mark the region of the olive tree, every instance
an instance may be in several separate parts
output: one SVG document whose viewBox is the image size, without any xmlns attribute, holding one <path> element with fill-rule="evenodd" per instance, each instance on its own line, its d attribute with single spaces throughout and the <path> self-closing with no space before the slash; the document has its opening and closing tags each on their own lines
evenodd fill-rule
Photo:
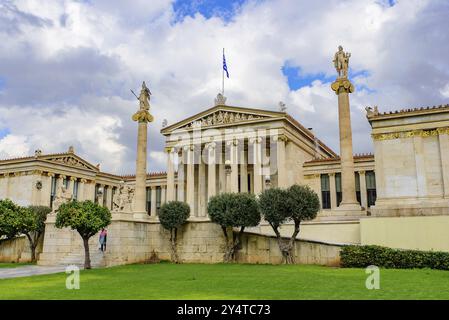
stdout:
<svg viewBox="0 0 449 320">
<path fill-rule="evenodd" d="M 179 263 L 179 258 L 177 252 L 177 233 L 178 229 L 185 223 L 188 218 L 190 214 L 190 209 L 189 205 L 183 202 L 177 201 L 171 201 L 161 206 L 159 215 L 159 219 L 162 226 L 166 229 L 170 231 L 171 255 L 172 262 Z"/>
<path fill-rule="evenodd" d="M 277 188 L 266 189 L 259 197 L 259 205 L 261 213 L 271 226 L 277 237 L 279 247 L 282 254 L 284 263 L 290 264 L 294 263 L 295 259 L 293 250 L 296 238 L 300 231 L 300 225 L 302 221 L 311 220 L 315 218 L 319 210 L 320 206 L 318 195 L 309 187 L 296 184 L 285 190 Z M 294 226 L 294 230 L 289 240 L 285 241 L 281 236 L 279 229 L 281 225 L 292 220 Z"/>
<path fill-rule="evenodd" d="M 247 193 L 224 193 L 211 197 L 208 203 L 208 212 L 211 220 L 221 226 L 226 242 L 224 258 L 224 262 L 230 262 L 234 260 L 235 256 L 241 245 L 241 237 L 246 227 L 257 226 L 260 221 L 260 214 L 255 196 Z M 240 228 L 237 234 L 234 233 L 233 228 Z"/>
<path fill-rule="evenodd" d="M 83 241 L 85 253 L 84 269 L 90 269 L 91 267 L 90 255 L 88 242 L 90 238 L 103 228 L 109 225 L 111 221 L 111 213 L 107 208 L 99 205 L 89 200 L 80 202 L 75 200 L 61 204 L 57 211 L 55 227 L 60 228 L 68 227 L 77 231 L 80 235 Z"/>
</svg>

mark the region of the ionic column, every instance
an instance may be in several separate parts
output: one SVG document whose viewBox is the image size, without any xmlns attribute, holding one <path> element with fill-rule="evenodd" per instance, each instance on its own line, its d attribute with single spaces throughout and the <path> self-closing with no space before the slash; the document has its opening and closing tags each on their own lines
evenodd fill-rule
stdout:
<svg viewBox="0 0 449 320">
<path fill-rule="evenodd" d="M 335 173 L 329 173 L 330 187 L 331 208 L 332 209 L 338 208 L 337 207 L 337 199 L 336 188 Z"/>
<path fill-rule="evenodd" d="M 368 209 L 367 204 L 367 195 L 366 180 L 366 176 L 365 171 L 359 171 L 359 180 L 360 190 L 361 202 L 361 206 L 366 209 Z"/>
<path fill-rule="evenodd" d="M 244 139 L 242 145 L 240 152 L 240 192 L 246 193 L 249 192 L 248 187 L 248 174 L 247 167 L 248 163 L 247 158 L 247 154 L 245 150 L 245 146 Z"/>
<path fill-rule="evenodd" d="M 87 180 L 83 178 L 82 178 L 79 183 L 78 186 L 78 197 L 79 201 L 82 201 L 86 200 L 85 193 L 85 185 L 87 182 Z"/>
<path fill-rule="evenodd" d="M 216 144 L 217 143 L 214 142 L 207 144 L 206 147 L 208 151 L 208 188 L 207 192 L 208 196 L 208 201 L 212 196 L 216 195 L 216 157 L 215 150 Z"/>
<path fill-rule="evenodd" d="M 141 92 L 139 98 L 140 105 L 138 111 L 132 116 L 132 120 L 138 123 L 137 145 L 136 166 L 136 180 L 134 198 L 134 207 L 133 214 L 134 218 L 143 219 L 148 218 L 146 210 L 146 194 L 147 162 L 147 137 L 148 123 L 153 121 L 153 117 L 149 112 L 149 108 L 150 92 L 143 81 Z"/>
<path fill-rule="evenodd" d="M 441 161 L 442 171 L 443 189 L 443 194 L 445 198 L 449 198 L 449 143 L 449 129 L 446 129 L 444 133 L 442 133 L 438 136 L 439 140 L 439 144 Z"/>
<path fill-rule="evenodd" d="M 354 92 L 354 87 L 351 82 L 347 79 L 346 74 L 338 78 L 332 83 L 331 87 L 338 96 L 339 129 L 340 146 L 341 168 L 342 200 L 339 209 L 347 211 L 360 211 L 360 206 L 356 198 L 355 190 L 354 167 L 351 123 L 350 116 L 349 93 Z"/>
<path fill-rule="evenodd" d="M 71 176 L 69 180 L 68 189 L 68 190 L 70 193 L 73 200 L 74 194 L 74 187 L 75 181 L 78 179 L 75 177 Z"/>
<path fill-rule="evenodd" d="M 261 155 L 261 144 L 262 138 L 260 137 L 256 137 L 258 138 L 252 138 L 251 137 L 250 142 L 253 146 L 253 158 L 254 156 L 253 165 L 253 177 L 254 193 L 257 197 L 262 191 L 263 186 L 262 185 L 262 180 Z"/>
<path fill-rule="evenodd" d="M 222 145 L 220 142 L 221 150 L 220 148 L 219 159 L 219 163 L 218 167 L 219 173 L 219 193 L 226 192 L 226 182 L 225 163 L 225 152 L 223 152 L 223 147 L 225 147 L 225 145 Z"/>
<path fill-rule="evenodd" d="M 177 201 L 179 201 L 184 202 L 185 200 L 185 191 L 184 193 L 185 187 L 185 174 L 184 170 L 185 158 L 184 150 L 185 149 L 181 148 L 178 154 L 178 165 L 177 186 L 177 190 L 178 194 L 177 197 Z"/>
<path fill-rule="evenodd" d="M 277 136 L 276 138 L 275 136 L 276 146 L 276 153 L 277 171 L 277 175 L 278 179 L 277 184 L 278 187 L 283 188 L 287 187 L 287 176 L 285 158 L 286 147 L 287 137 L 283 136 Z"/>
<path fill-rule="evenodd" d="M 113 186 L 107 186 L 107 193 L 105 194 L 106 198 L 106 207 L 111 210 L 112 210 L 112 190 Z"/>
<path fill-rule="evenodd" d="M 98 190 L 98 191 L 102 190 L 101 191 L 98 195 L 98 204 L 101 206 L 103 206 L 103 201 L 105 194 L 104 184 L 100 184 Z"/>
<path fill-rule="evenodd" d="M 194 168 L 194 155 L 193 146 L 189 146 L 185 148 L 185 149 L 187 153 L 187 181 L 186 200 L 187 204 L 189 204 L 192 213 L 194 213 L 195 207 L 195 191 Z"/>
<path fill-rule="evenodd" d="M 165 186 L 161 186 L 161 204 L 165 204 L 167 202 L 166 197 L 166 191 L 167 187 Z"/>
<path fill-rule="evenodd" d="M 207 204 L 206 177 L 206 167 L 205 163 L 201 160 L 199 164 L 198 177 L 198 202 L 197 200 L 198 206 L 198 216 L 205 216 L 206 208 Z"/>
<path fill-rule="evenodd" d="M 237 193 L 238 191 L 238 140 L 232 140 L 234 141 L 229 141 L 228 144 L 230 148 L 230 171 L 231 169 L 230 176 L 230 185 L 226 188 L 231 192 Z"/>
<path fill-rule="evenodd" d="M 167 202 L 170 201 L 174 201 L 176 197 L 175 196 L 175 185 L 174 164 L 175 161 L 174 156 L 174 148 L 169 147 L 171 148 L 166 148 L 167 160 L 167 185 L 166 198 Z"/>
<path fill-rule="evenodd" d="M 156 217 L 156 209 L 157 211 L 156 202 L 156 188 L 155 186 L 151 186 L 151 204 L 150 213 L 151 217 Z"/>
</svg>

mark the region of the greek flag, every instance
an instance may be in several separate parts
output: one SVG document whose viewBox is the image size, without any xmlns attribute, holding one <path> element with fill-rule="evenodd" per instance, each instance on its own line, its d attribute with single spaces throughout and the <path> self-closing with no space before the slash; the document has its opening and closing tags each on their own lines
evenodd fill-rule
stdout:
<svg viewBox="0 0 449 320">
<path fill-rule="evenodd" d="M 227 78 L 229 78 L 229 74 L 227 68 L 225 56 L 224 51 L 223 49 L 223 69 L 226 73 Z"/>
</svg>

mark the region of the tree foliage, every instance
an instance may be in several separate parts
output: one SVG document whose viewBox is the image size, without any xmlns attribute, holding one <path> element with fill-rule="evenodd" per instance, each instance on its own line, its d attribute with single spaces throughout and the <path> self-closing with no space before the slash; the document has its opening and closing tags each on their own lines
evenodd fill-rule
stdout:
<svg viewBox="0 0 449 320">
<path fill-rule="evenodd" d="M 7 238 L 12 238 L 19 235 L 24 234 L 29 241 L 31 254 L 31 261 L 36 262 L 36 256 L 35 251 L 39 241 L 45 229 L 45 222 L 47 214 L 51 212 L 51 208 L 44 206 L 30 206 L 26 208 L 18 205 L 8 199 L 0 200 L 0 236 L 4 236 Z"/>
<path fill-rule="evenodd" d="M 166 229 L 170 231 L 171 253 L 172 262 L 179 263 L 179 258 L 177 252 L 177 234 L 178 228 L 182 226 L 186 221 L 190 214 L 190 209 L 189 205 L 183 202 L 177 201 L 171 201 L 161 206 L 159 217 L 160 222 L 162 226 Z"/>
<path fill-rule="evenodd" d="M 21 223 L 20 218 L 23 213 L 25 209 L 22 207 L 17 205 L 12 201 L 8 199 L 0 200 L 0 235 L 9 239 L 13 238 L 19 234 L 19 228 Z"/>
<path fill-rule="evenodd" d="M 320 208 L 318 195 L 309 187 L 295 184 L 287 189 L 272 188 L 264 191 L 259 198 L 259 205 L 261 213 L 272 227 L 278 240 L 278 244 L 283 256 L 284 263 L 294 263 L 294 256 L 293 251 L 296 238 L 300 230 L 300 224 L 302 221 L 311 220 L 315 218 Z M 279 229 L 282 224 L 292 221 L 294 225 L 294 230 L 289 240 L 285 242 L 282 238 Z"/>
<path fill-rule="evenodd" d="M 74 200 L 67 203 L 62 203 L 57 211 L 55 227 L 60 228 L 68 227 L 78 232 L 83 240 L 85 252 L 85 269 L 89 269 L 91 268 L 88 242 L 89 238 L 96 234 L 96 233 L 110 224 L 111 220 L 111 213 L 107 208 L 99 205 L 89 200 L 80 202 Z"/>
<path fill-rule="evenodd" d="M 221 226 L 226 240 L 226 248 L 224 258 L 224 262 L 229 262 L 235 259 L 235 254 L 240 248 L 241 240 L 241 236 L 246 227 L 257 226 L 260 221 L 260 214 L 256 199 L 254 195 L 246 193 L 224 193 L 211 197 L 208 204 L 208 211 L 210 219 Z M 235 227 L 240 229 L 237 235 L 234 234 L 233 229 Z"/>
</svg>

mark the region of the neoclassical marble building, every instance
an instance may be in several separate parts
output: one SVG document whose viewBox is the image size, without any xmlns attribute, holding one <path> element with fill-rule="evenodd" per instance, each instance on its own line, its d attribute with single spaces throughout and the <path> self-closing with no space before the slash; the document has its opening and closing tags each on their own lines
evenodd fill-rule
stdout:
<svg viewBox="0 0 449 320">
<path fill-rule="evenodd" d="M 212 107 L 181 121 L 163 127 L 161 133 L 165 138 L 166 172 L 146 173 L 147 126 L 153 119 L 149 111 L 150 92 L 143 82 L 139 108 L 132 118 L 138 123 L 136 175 L 121 176 L 101 171 L 99 166 L 79 157 L 71 146 L 66 153 L 44 154 L 38 149 L 33 156 L 14 159 L 0 160 L 0 199 L 8 198 L 21 205 L 48 205 L 55 211 L 60 203 L 72 199 L 93 201 L 107 207 L 113 212 L 110 233 L 112 240 L 108 257 L 100 257 L 104 266 L 145 260 L 156 251 L 166 257 L 169 251 L 163 240 L 167 237 L 158 220 L 158 211 L 163 203 L 174 200 L 184 201 L 192 208 L 189 222 L 184 229 L 181 254 L 186 261 L 211 262 L 221 261 L 222 231 L 208 219 L 207 204 L 210 197 L 223 192 L 248 192 L 257 195 L 267 188 L 278 187 L 285 188 L 295 183 L 309 185 L 320 197 L 321 209 L 316 219 L 301 223 L 300 239 L 320 244 L 309 248 L 302 261 L 334 263 L 339 251 L 332 247 L 347 244 L 375 244 L 398 248 L 449 251 L 449 120 L 449 105 L 402 110 L 379 113 L 378 108 L 366 107 L 366 117 L 371 126 L 374 145 L 374 154 L 353 155 L 349 100 L 354 87 L 347 77 L 348 54 L 340 49 L 334 60 L 339 75 L 331 87 L 338 97 L 340 141 L 340 155 L 335 152 L 282 108 L 276 111 L 230 106 L 222 94 L 218 94 Z M 82 250 L 80 239 L 73 231 L 55 229 L 55 212 L 47 218 L 44 244 L 39 263 L 48 264 L 77 261 Z M 245 244 L 246 262 L 272 262 L 281 259 L 268 238 L 273 234 L 269 224 L 262 220 L 260 225 L 251 229 Z M 282 235 L 291 235 L 291 224 L 281 227 Z"/>
</svg>

